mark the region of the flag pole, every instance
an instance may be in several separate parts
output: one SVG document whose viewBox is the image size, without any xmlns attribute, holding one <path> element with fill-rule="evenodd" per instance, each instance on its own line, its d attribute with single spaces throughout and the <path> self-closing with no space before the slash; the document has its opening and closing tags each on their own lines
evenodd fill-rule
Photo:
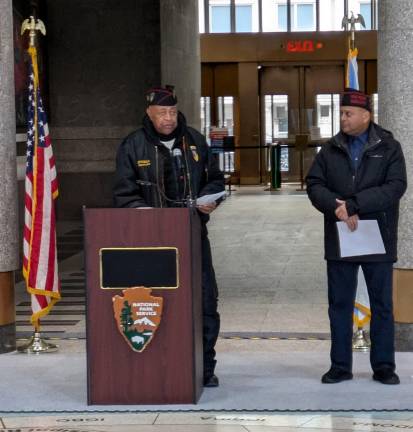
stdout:
<svg viewBox="0 0 413 432">
<path fill-rule="evenodd" d="M 351 87 L 359 91 L 357 72 L 357 60 L 358 50 L 356 49 L 355 36 L 356 29 L 355 25 L 358 24 L 365 28 L 365 22 L 363 16 L 359 13 L 356 18 L 352 11 L 350 16 L 344 16 L 342 22 L 342 28 L 347 31 L 350 24 L 348 40 L 348 56 L 346 68 L 346 87 Z M 370 321 L 370 310 L 356 302 L 355 307 L 356 311 L 353 316 L 354 316 L 353 321 L 357 328 L 353 333 L 352 346 L 353 351 L 366 352 L 370 351 L 371 344 L 368 335 L 364 328 L 365 324 Z M 360 320 L 358 314 L 359 312 L 363 313 L 364 318 Z M 358 283 L 357 290 L 361 289 L 359 282 Z M 353 73 L 352 79 L 351 77 L 351 73 Z"/>
<path fill-rule="evenodd" d="M 35 328 L 33 335 L 26 344 L 20 346 L 16 349 L 20 353 L 35 354 L 56 352 L 58 350 L 58 346 L 47 342 L 41 337 L 40 328 L 40 321 L 37 316 L 34 322 L 32 317 L 32 322 Z M 23 21 L 21 28 L 21 34 L 23 35 L 25 31 L 29 30 L 29 51 L 34 50 L 35 55 L 37 57 L 36 46 L 36 41 L 37 31 L 40 31 L 44 35 L 46 34 L 46 30 L 44 24 L 40 19 L 36 19 L 31 15 L 30 18 Z M 36 57 L 36 63 L 38 62 Z M 37 114 L 35 114 L 36 118 Z"/>
</svg>

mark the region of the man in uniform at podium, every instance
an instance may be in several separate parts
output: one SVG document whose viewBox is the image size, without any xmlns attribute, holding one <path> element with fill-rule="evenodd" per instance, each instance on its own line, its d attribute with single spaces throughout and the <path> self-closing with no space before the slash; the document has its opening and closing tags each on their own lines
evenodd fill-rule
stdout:
<svg viewBox="0 0 413 432">
<path fill-rule="evenodd" d="M 405 162 L 400 143 L 396 141 L 391 133 L 371 121 L 371 107 L 369 95 L 353 89 L 346 89 L 341 98 L 341 131 L 324 145 L 316 157 L 307 177 L 307 191 L 312 204 L 324 214 L 325 256 L 327 263 L 329 314 L 331 331 L 331 369 L 322 376 L 322 383 L 331 384 L 352 379 L 352 350 L 353 314 L 359 268 L 361 265 L 366 281 L 372 313 L 370 328 L 371 346 L 370 361 L 373 372 L 373 379 L 383 384 L 399 384 L 399 378 L 395 371 L 394 326 L 392 296 L 392 284 L 393 264 L 397 259 L 397 234 L 399 202 L 407 187 Z M 341 258 L 336 222 L 345 222 L 350 232 L 357 230 L 361 220 L 377 220 L 386 252 Z"/>
<path fill-rule="evenodd" d="M 125 138 L 118 149 L 116 163 L 116 177 L 114 189 L 114 207 L 181 207 L 193 204 L 198 197 L 224 191 L 224 177 L 209 149 L 204 136 L 186 124 L 185 116 L 178 110 L 176 96 L 172 86 L 151 88 L 146 95 L 147 105 L 146 114 L 143 119 L 143 126 Z M 210 213 L 215 210 L 217 203 L 197 206 L 201 221 L 202 265 L 203 333 L 204 367 L 204 387 L 216 387 L 220 384 L 214 372 L 216 363 L 215 356 L 215 346 L 218 336 L 220 324 L 220 318 L 217 310 L 218 292 L 206 225 Z"/>
</svg>

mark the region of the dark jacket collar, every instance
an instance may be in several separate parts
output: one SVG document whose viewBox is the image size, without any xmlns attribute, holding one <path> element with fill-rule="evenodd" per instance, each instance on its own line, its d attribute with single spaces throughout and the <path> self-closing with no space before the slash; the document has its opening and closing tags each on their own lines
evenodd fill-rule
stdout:
<svg viewBox="0 0 413 432">
<path fill-rule="evenodd" d="M 364 150 L 370 149 L 378 145 L 383 141 L 386 141 L 394 138 L 391 132 L 385 129 L 373 122 L 371 122 L 369 128 L 369 135 L 367 144 Z M 348 144 L 347 146 L 348 139 L 348 135 L 347 135 L 340 131 L 339 133 L 332 138 L 332 144 L 342 149 L 348 150 Z"/>
</svg>

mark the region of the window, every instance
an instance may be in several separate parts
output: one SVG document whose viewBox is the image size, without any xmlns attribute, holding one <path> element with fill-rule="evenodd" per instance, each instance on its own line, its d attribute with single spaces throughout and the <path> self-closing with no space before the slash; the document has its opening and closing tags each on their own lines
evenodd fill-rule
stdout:
<svg viewBox="0 0 413 432">
<path fill-rule="evenodd" d="M 236 32 L 252 32 L 252 6 L 246 6 L 242 5 L 244 6 L 236 6 Z"/>
<path fill-rule="evenodd" d="M 364 29 L 369 30 L 372 28 L 372 22 L 371 17 L 372 19 L 371 12 L 371 6 L 370 2 L 368 3 L 360 3 L 360 13 L 363 17 L 365 22 L 366 28 Z"/>
<path fill-rule="evenodd" d="M 288 95 L 265 95 L 264 99 L 265 111 L 265 137 L 266 145 L 270 145 L 281 138 L 288 138 Z M 281 165 L 280 170 L 284 172 L 289 170 L 289 153 L 288 148 L 282 147 L 281 150 Z"/>
<path fill-rule="evenodd" d="M 234 98 L 231 96 L 221 96 L 217 98 L 218 110 L 218 128 L 227 128 L 228 134 L 226 135 L 232 136 L 234 132 Z M 224 152 L 220 151 L 219 156 L 219 161 L 220 169 L 225 172 L 235 172 L 234 157 L 234 152 Z"/>
<path fill-rule="evenodd" d="M 210 112 L 211 114 L 210 101 L 210 97 L 201 97 L 200 103 L 201 111 L 200 115 L 201 119 L 201 133 L 205 136 L 208 143 L 210 146 L 210 139 L 209 134 L 211 125 Z"/>
<path fill-rule="evenodd" d="M 348 0 L 348 6 L 349 16 L 351 16 L 351 12 L 353 12 L 355 17 L 359 14 L 363 15 L 364 21 L 365 19 L 366 28 L 364 29 L 360 24 L 356 24 L 356 30 L 366 30 L 371 29 L 371 0 Z"/>
<path fill-rule="evenodd" d="M 205 31 L 205 21 L 204 4 L 204 0 L 198 0 L 198 8 L 199 26 L 199 33 L 204 33 Z"/>
<path fill-rule="evenodd" d="M 344 14 L 344 0 L 319 0 L 319 13 L 320 31 L 342 31 L 342 21 Z"/>
<path fill-rule="evenodd" d="M 259 32 L 259 0 L 235 0 L 235 32 Z"/>
<path fill-rule="evenodd" d="M 307 4 L 298 4 L 297 9 L 296 26 L 293 26 L 298 30 L 313 29 L 315 21 L 314 12 L 314 6 Z"/>
<path fill-rule="evenodd" d="M 378 0 L 205 0 L 198 0 L 199 10 L 199 33 L 208 32 L 214 33 L 245 32 L 285 32 L 289 30 L 294 31 L 341 31 L 345 7 L 348 12 L 348 16 L 361 14 L 365 20 L 366 30 L 377 29 L 378 19 Z M 361 26 L 357 23 L 356 30 L 363 30 Z M 208 11 L 203 10 L 208 3 Z M 290 13 L 287 12 L 290 6 Z"/>
<path fill-rule="evenodd" d="M 262 0 L 262 30 L 265 32 L 270 32 L 287 31 L 287 0 Z"/>
<path fill-rule="evenodd" d="M 316 31 L 316 10 L 315 6 L 316 4 L 315 0 L 291 0 L 291 31 Z"/>
<path fill-rule="evenodd" d="M 231 32 L 231 23 L 230 2 L 229 0 L 223 1 L 210 0 L 210 11 L 209 15 L 210 25 L 210 33 L 226 33 Z"/>
<path fill-rule="evenodd" d="M 327 138 L 331 137 L 339 132 L 340 128 L 340 99 L 338 94 L 320 94 L 316 96 L 317 117 L 316 132 L 313 128 L 312 132 L 314 135 L 318 135 L 322 138 Z"/>
<path fill-rule="evenodd" d="M 287 31 L 288 29 L 288 24 L 287 5 L 278 5 L 277 9 L 278 26 L 278 30 L 281 31 Z"/>
</svg>

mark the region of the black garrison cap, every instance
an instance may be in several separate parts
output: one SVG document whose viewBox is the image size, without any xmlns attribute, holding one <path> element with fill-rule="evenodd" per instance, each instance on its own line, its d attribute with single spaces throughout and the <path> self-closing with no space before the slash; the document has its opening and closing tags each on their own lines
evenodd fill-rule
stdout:
<svg viewBox="0 0 413 432">
<path fill-rule="evenodd" d="M 153 105 L 168 106 L 172 106 L 176 105 L 178 101 L 175 93 L 174 86 L 168 85 L 164 87 L 154 87 L 149 89 L 146 93 L 147 106 Z"/>
</svg>

